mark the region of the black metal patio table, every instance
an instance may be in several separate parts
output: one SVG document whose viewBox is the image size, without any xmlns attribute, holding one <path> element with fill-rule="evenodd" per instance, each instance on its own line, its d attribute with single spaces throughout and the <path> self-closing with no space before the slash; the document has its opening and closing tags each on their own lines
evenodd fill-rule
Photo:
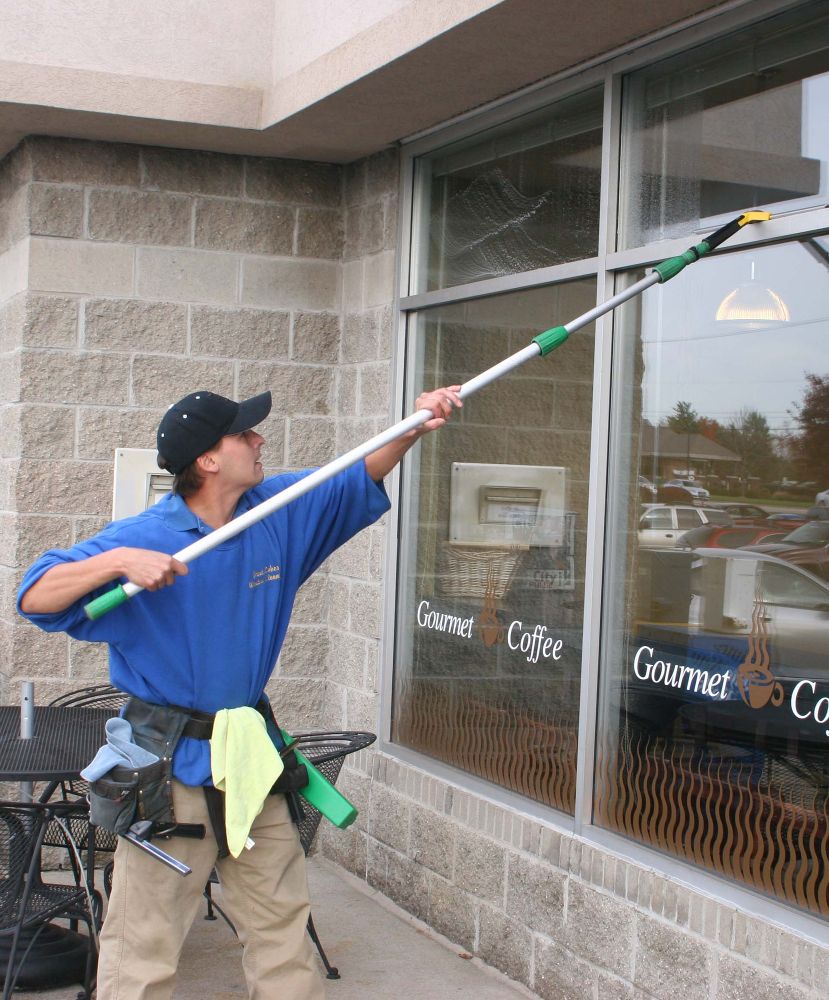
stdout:
<svg viewBox="0 0 829 1000">
<path fill-rule="evenodd" d="M 93 758 L 105 740 L 105 722 L 115 714 L 112 709 L 78 706 L 34 707 L 34 735 L 30 738 L 21 738 L 20 733 L 21 710 L 19 706 L 0 706 L 0 781 L 58 781 L 78 777 L 79 773 Z"/>
</svg>

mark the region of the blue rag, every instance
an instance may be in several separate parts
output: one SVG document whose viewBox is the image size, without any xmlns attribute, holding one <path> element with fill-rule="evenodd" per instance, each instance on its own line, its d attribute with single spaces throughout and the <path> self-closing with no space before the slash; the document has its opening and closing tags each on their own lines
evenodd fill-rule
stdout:
<svg viewBox="0 0 829 1000">
<path fill-rule="evenodd" d="M 115 766 L 122 766 L 136 768 L 158 762 L 158 756 L 138 746 L 133 739 L 132 727 L 126 719 L 118 717 L 107 720 L 105 727 L 106 742 L 99 750 L 93 760 L 80 774 L 86 781 L 94 781 L 106 774 Z"/>
</svg>

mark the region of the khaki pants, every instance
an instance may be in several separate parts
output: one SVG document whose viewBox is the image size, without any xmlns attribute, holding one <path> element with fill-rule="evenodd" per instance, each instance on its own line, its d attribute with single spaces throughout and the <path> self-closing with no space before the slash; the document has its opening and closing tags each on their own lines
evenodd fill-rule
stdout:
<svg viewBox="0 0 829 1000">
<path fill-rule="evenodd" d="M 256 845 L 239 856 L 218 860 L 216 843 L 210 825 L 203 790 L 173 782 L 175 816 L 181 823 L 204 823 L 206 839 L 172 838 L 158 845 L 192 868 L 192 874 L 184 878 L 123 839 L 116 850 L 112 893 L 101 935 L 97 993 L 98 1000 L 169 1000 L 173 991 L 176 971 L 184 941 L 202 901 L 202 892 L 214 865 L 223 887 L 223 907 L 236 927 L 243 947 L 242 959 L 250 1000 L 271 1000 L 277 996 L 292 1000 L 324 1000 L 324 989 L 305 930 L 310 908 L 303 849 L 283 795 L 269 796 L 250 833 Z"/>
</svg>

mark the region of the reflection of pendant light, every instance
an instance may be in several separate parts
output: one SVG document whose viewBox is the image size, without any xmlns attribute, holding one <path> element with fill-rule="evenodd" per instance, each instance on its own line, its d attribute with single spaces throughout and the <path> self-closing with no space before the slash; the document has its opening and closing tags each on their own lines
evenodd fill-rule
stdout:
<svg viewBox="0 0 829 1000">
<path fill-rule="evenodd" d="M 751 281 L 742 284 L 725 296 L 716 311 L 716 320 L 720 322 L 730 322 L 751 328 L 775 325 L 790 320 L 789 309 L 779 294 L 755 281 L 755 264 L 751 261 Z"/>
</svg>

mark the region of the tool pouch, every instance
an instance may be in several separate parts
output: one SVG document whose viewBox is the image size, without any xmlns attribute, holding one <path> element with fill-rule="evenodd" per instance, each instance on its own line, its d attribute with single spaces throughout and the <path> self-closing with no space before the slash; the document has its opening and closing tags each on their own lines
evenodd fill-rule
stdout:
<svg viewBox="0 0 829 1000">
<path fill-rule="evenodd" d="M 101 777 L 90 783 L 90 822 L 119 835 L 124 835 L 137 820 L 145 820 L 160 824 L 173 823 L 171 795 L 171 772 L 170 761 L 163 758 L 158 761 L 140 768 L 117 766 Z"/>
</svg>

